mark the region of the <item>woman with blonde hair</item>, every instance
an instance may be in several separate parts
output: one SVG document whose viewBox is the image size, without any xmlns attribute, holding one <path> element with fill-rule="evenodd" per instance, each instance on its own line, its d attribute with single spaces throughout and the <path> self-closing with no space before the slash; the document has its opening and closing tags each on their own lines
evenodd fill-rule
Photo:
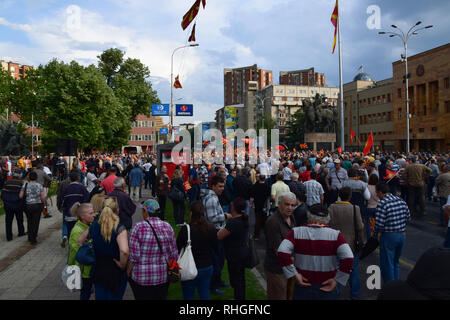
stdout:
<svg viewBox="0 0 450 320">
<path fill-rule="evenodd" d="M 125 227 L 119 223 L 119 207 L 116 198 L 109 197 L 104 200 L 103 205 L 104 207 L 98 220 L 93 222 L 89 229 L 89 235 L 92 239 L 96 257 L 96 264 L 93 276 L 93 281 L 95 288 L 95 292 L 96 300 L 122 300 L 127 284 L 126 269 L 129 253 L 128 239 Z M 84 242 L 85 238 L 80 240 Z"/>
<path fill-rule="evenodd" d="M 90 202 L 97 217 L 98 216 L 99 216 L 102 211 L 104 206 L 104 202 L 107 197 L 106 195 L 102 194 L 97 194 L 93 196 Z"/>
<path fill-rule="evenodd" d="M 75 259 L 76 254 L 81 246 L 78 244 L 78 240 L 82 234 L 84 232 L 89 229 L 89 225 L 93 222 L 96 214 L 91 203 L 86 203 L 80 204 L 80 202 L 76 202 L 71 208 L 70 212 L 72 216 L 77 217 L 78 220 L 72 229 L 69 239 L 69 254 L 68 265 L 78 265 L 80 268 L 82 276 L 82 288 L 80 294 L 80 300 L 89 300 L 91 295 L 92 289 L 91 266 L 80 265 Z"/>
</svg>

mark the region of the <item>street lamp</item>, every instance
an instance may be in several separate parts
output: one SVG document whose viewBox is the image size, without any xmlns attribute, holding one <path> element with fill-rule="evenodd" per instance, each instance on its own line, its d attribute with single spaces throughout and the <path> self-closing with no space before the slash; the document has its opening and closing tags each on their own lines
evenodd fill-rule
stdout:
<svg viewBox="0 0 450 320">
<path fill-rule="evenodd" d="M 173 127 L 173 57 L 175 52 L 180 49 L 190 47 L 196 47 L 200 45 L 198 44 L 189 44 L 191 45 L 187 45 L 174 49 L 174 50 L 172 54 L 171 61 L 171 84 L 170 82 L 171 90 L 171 94 L 170 113 L 170 128 L 171 138 L 171 142 L 174 142 Z"/>
<path fill-rule="evenodd" d="M 408 74 L 407 51 L 407 43 L 411 35 L 418 35 L 418 31 L 425 29 L 428 29 L 433 27 L 432 25 L 428 25 L 428 26 L 416 29 L 415 28 L 423 22 L 419 21 L 412 27 L 411 27 L 409 31 L 405 34 L 400 28 L 393 24 L 391 27 L 400 31 L 400 33 L 390 32 L 378 32 L 383 35 L 386 34 L 391 38 L 397 36 L 402 40 L 404 47 L 405 76 L 406 96 L 406 128 L 407 132 L 406 151 L 408 154 L 410 151 L 410 142 L 409 121 L 410 117 L 409 110 L 408 82 Z M 402 57 L 403 59 L 403 54 Z"/>
<path fill-rule="evenodd" d="M 262 129 L 264 129 L 264 119 L 265 121 L 264 112 L 264 102 L 266 99 L 270 99 L 270 97 L 269 96 L 262 99 L 260 96 L 256 95 L 255 94 L 256 99 L 257 97 L 261 105 L 260 110 L 261 110 L 262 120 Z"/>
</svg>

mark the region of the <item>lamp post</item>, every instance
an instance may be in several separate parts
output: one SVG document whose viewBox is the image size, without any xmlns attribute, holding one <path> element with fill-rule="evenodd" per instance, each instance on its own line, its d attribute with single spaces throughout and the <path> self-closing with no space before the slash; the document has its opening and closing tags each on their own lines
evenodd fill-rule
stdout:
<svg viewBox="0 0 450 320">
<path fill-rule="evenodd" d="M 265 121 L 264 112 L 264 102 L 266 99 L 270 99 L 270 97 L 266 97 L 262 99 L 260 96 L 256 95 L 255 96 L 259 101 L 261 105 L 260 109 L 262 114 L 262 129 L 264 129 L 264 119 Z"/>
<path fill-rule="evenodd" d="M 391 25 L 391 27 L 400 31 L 399 33 L 393 32 L 379 32 L 379 34 L 387 34 L 390 38 L 397 36 L 402 40 L 404 47 L 404 56 L 402 53 L 402 59 L 405 63 L 405 70 L 406 102 L 406 144 L 406 151 L 409 155 L 410 149 L 410 142 L 409 121 L 410 117 L 409 110 L 408 74 L 407 51 L 407 43 L 409 39 L 412 35 L 417 35 L 420 30 L 432 28 L 434 26 L 430 25 L 425 27 L 414 29 L 423 22 L 419 21 L 405 34 L 397 25 Z"/>
<path fill-rule="evenodd" d="M 187 45 L 174 49 L 174 50 L 171 57 L 171 84 L 170 82 L 171 90 L 171 94 L 170 113 L 170 126 L 171 142 L 174 142 L 173 127 L 173 57 L 175 52 L 180 49 L 190 47 L 196 47 L 200 45 L 198 44 L 189 44 L 191 45 Z"/>
</svg>

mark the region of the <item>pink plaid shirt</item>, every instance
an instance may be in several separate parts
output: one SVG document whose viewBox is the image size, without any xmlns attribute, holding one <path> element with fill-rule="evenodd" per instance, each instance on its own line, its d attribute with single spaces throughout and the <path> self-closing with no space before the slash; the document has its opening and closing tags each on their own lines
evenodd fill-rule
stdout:
<svg viewBox="0 0 450 320">
<path fill-rule="evenodd" d="M 171 226 L 166 222 L 154 217 L 147 218 L 153 227 L 157 235 L 162 247 L 163 255 L 161 255 L 155 236 L 148 222 L 144 221 L 138 223 L 133 227 L 130 238 L 130 262 L 134 264 L 131 277 L 136 283 L 142 286 L 150 286 L 162 284 L 167 282 L 167 262 L 173 258 L 178 259 L 178 254 L 174 232 Z"/>
</svg>

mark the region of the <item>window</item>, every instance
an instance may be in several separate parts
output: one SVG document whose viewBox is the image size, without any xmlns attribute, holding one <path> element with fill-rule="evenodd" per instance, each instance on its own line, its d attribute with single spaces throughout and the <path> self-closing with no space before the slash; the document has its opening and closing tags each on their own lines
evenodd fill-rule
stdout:
<svg viewBox="0 0 450 320">
<path fill-rule="evenodd" d="M 402 117 L 402 110 L 400 107 L 398 110 L 398 119 L 401 119 Z"/>
<path fill-rule="evenodd" d="M 401 98 L 402 96 L 402 89 L 400 88 L 397 90 L 398 98 Z"/>
<path fill-rule="evenodd" d="M 289 97 L 288 96 L 287 101 L 292 101 L 290 102 L 294 101 L 294 98 L 293 97 Z"/>
<path fill-rule="evenodd" d="M 419 128 L 419 132 L 424 132 L 425 131 L 424 128 Z"/>
<path fill-rule="evenodd" d="M 388 94 L 387 97 L 387 102 L 390 103 L 391 101 L 391 94 Z"/>
<path fill-rule="evenodd" d="M 425 104 L 423 107 L 423 115 L 426 116 L 427 114 L 427 109 Z"/>
<path fill-rule="evenodd" d="M 447 76 L 444 80 L 444 87 L 445 89 L 449 89 L 450 87 L 450 78 L 448 77 Z"/>
</svg>

